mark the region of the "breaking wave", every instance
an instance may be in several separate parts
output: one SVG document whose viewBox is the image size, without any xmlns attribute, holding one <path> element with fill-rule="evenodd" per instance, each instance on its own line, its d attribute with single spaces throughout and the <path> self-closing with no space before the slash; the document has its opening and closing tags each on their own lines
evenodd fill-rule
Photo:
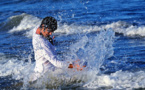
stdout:
<svg viewBox="0 0 145 90">
<path fill-rule="evenodd" d="M 137 26 L 136 24 L 136 26 L 126 22 L 122 21 L 120 21 L 109 23 L 105 25 L 96 25 L 92 26 L 86 25 L 81 25 L 71 24 L 69 25 L 65 23 L 61 24 L 61 21 L 57 21 L 59 22 L 57 31 L 54 32 L 57 33 L 63 33 L 67 34 L 80 33 L 90 32 L 97 31 L 112 29 L 115 33 L 119 33 L 124 35 L 125 36 L 139 36 L 144 37 L 145 35 L 145 26 L 141 25 L 143 26 Z M 10 17 L 8 20 L 7 24 L 4 26 L 9 26 L 12 28 L 9 30 L 9 34 L 10 33 L 18 32 L 27 31 L 23 34 L 28 37 L 32 37 L 33 28 L 34 29 L 36 29 L 40 24 L 42 19 L 39 18 L 34 16 L 23 13 L 23 14 Z"/>
</svg>

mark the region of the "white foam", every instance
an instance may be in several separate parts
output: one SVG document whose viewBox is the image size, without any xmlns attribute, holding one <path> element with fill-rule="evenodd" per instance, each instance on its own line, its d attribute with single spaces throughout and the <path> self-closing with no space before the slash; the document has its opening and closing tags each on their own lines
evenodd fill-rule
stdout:
<svg viewBox="0 0 145 90">
<path fill-rule="evenodd" d="M 145 26 L 135 27 L 137 26 L 134 26 L 127 28 L 126 32 L 127 31 L 125 34 L 125 35 L 130 36 L 135 36 L 136 35 L 141 36 L 145 36 Z"/>
<path fill-rule="evenodd" d="M 135 35 L 141 36 L 145 36 L 145 26 L 134 26 L 126 22 L 120 21 L 116 22 L 113 22 L 113 23 L 101 26 L 102 28 L 107 29 L 111 28 L 115 31 L 113 32 L 121 33 L 126 36 L 137 36 Z"/>
<path fill-rule="evenodd" d="M 45 87 L 50 88 L 57 88 L 69 85 L 74 86 L 72 85 L 82 86 L 83 83 L 86 82 L 90 81 L 93 77 L 95 74 L 93 72 L 89 71 L 77 71 L 73 69 L 62 69 L 64 70 L 60 69 L 56 69 L 56 70 L 52 72 L 53 71 L 49 71 L 43 75 L 42 76 L 42 77 L 38 79 L 36 83 L 32 83 L 34 84 L 32 85 L 27 84 L 26 87 L 32 86 L 36 88 L 47 88 Z"/>
<path fill-rule="evenodd" d="M 129 36 L 137 36 L 135 35 L 141 36 L 145 36 L 145 26 L 134 26 L 126 22 L 120 21 L 116 22 L 114 22 L 109 24 L 97 26 L 97 25 L 92 26 L 86 25 L 77 25 L 73 24 L 69 25 L 65 24 L 61 25 L 60 26 L 56 32 L 61 33 L 69 34 L 78 33 L 83 33 L 97 31 L 101 31 L 105 29 L 105 30 L 112 29 L 114 32 L 124 34 L 122 35 Z"/>
<path fill-rule="evenodd" d="M 91 88 L 96 88 L 105 87 L 109 87 L 109 88 L 114 90 L 115 89 L 130 89 L 141 88 L 145 88 L 145 72 L 143 71 L 132 72 L 124 71 L 118 71 L 114 73 L 113 73 L 110 75 L 106 75 L 104 74 L 96 76 L 96 78 L 92 81 L 88 83 L 85 85 L 84 86 L 84 87 Z"/>
<path fill-rule="evenodd" d="M 58 33 L 62 33 L 69 34 L 80 33 L 91 32 L 99 30 L 100 30 L 102 29 L 97 26 L 94 27 L 85 25 L 80 25 L 70 24 L 72 25 L 62 24 L 64 25 L 59 25 L 58 29 L 54 32 Z"/>
<path fill-rule="evenodd" d="M 30 62 L 30 61 L 26 63 L 26 62 L 23 61 L 28 58 L 24 58 L 21 60 L 16 59 L 18 58 L 5 58 L 5 57 L 1 60 L 0 61 L 0 69 L 1 67 L 0 73 L 0 77 L 9 76 L 11 75 L 14 79 L 19 80 L 25 77 L 27 73 L 28 74 L 31 73 L 32 68 L 33 70 L 34 65 L 35 64 Z"/>
</svg>

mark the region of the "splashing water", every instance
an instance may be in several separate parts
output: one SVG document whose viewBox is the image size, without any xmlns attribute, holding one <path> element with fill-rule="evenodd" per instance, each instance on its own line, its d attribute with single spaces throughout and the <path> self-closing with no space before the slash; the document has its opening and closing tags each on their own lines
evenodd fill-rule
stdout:
<svg viewBox="0 0 145 90">
<path fill-rule="evenodd" d="M 75 43 L 70 46 L 70 51 L 68 56 L 66 56 L 67 60 L 72 61 L 79 58 L 82 63 L 86 62 L 88 63 L 87 68 L 86 67 L 83 71 L 67 70 L 63 69 L 58 69 L 53 72 L 54 71 L 48 71 L 42 78 L 37 81 L 38 82 L 32 85 L 36 88 L 57 88 L 61 86 L 62 89 L 64 87 L 62 86 L 70 85 L 72 86 L 77 84 L 77 86 L 82 85 L 87 82 L 88 83 L 94 79 L 96 79 L 95 78 L 99 72 L 100 67 L 106 58 L 107 58 L 113 55 L 113 49 L 112 45 L 114 40 L 114 33 L 112 30 L 108 30 L 106 31 L 102 31 L 98 33 L 94 33 L 97 34 L 92 37 L 88 36 L 90 35 L 85 35 Z M 79 35 L 78 37 L 80 37 Z"/>
<path fill-rule="evenodd" d="M 106 31 L 100 31 L 99 33 L 95 33 L 95 35 L 91 36 L 88 35 L 84 35 L 78 42 L 72 45 L 70 49 L 71 51 L 71 57 L 75 57 L 75 59 L 79 58 L 81 60 L 85 62 L 86 60 L 88 63 L 88 67 L 90 67 L 93 71 L 98 72 L 100 67 L 106 58 L 107 58 L 113 55 L 113 48 L 112 46 L 113 42 L 115 35 L 114 37 L 114 32 L 112 30 L 108 30 Z"/>
<path fill-rule="evenodd" d="M 96 33 L 92 36 L 89 35 L 89 33 L 84 35 L 80 38 L 79 34 L 77 37 L 79 38 L 76 43 L 70 45 L 70 51 L 68 55 L 67 53 L 65 58 L 70 61 L 73 61 L 79 58 L 82 65 L 83 65 L 84 62 L 88 62 L 87 67 L 86 69 L 85 67 L 83 71 L 77 71 L 74 69 L 58 69 L 54 71 L 49 71 L 43 75 L 42 76 L 37 82 L 30 85 L 29 85 L 28 81 L 30 80 L 27 78 L 25 78 L 24 82 L 24 86 L 23 88 L 29 87 L 42 88 L 57 88 L 57 90 L 60 86 L 62 88 L 65 86 L 70 85 L 74 87 L 74 85 L 78 85 L 77 86 L 81 85 L 81 86 L 85 83 L 87 83 L 93 80 L 97 75 L 99 73 L 100 67 L 104 61 L 104 60 L 113 55 L 113 49 L 112 45 L 114 40 L 114 32 L 111 30 L 106 30 L 108 31 L 103 31 Z"/>
</svg>

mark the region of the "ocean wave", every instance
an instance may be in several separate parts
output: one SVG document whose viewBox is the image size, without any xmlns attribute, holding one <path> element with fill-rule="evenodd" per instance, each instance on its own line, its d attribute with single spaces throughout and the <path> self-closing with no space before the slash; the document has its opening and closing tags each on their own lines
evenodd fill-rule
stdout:
<svg viewBox="0 0 145 90">
<path fill-rule="evenodd" d="M 3 30 L 9 30 L 13 28 L 18 26 L 24 18 L 25 17 L 29 15 L 24 13 L 22 14 L 9 17 L 6 21 L 1 23 L 1 26 Z"/>
<path fill-rule="evenodd" d="M 116 21 L 118 22 L 109 23 L 111 24 L 102 25 L 98 26 L 98 25 L 91 26 L 87 25 L 77 25 L 73 24 L 69 25 L 65 24 L 61 25 L 56 32 L 61 33 L 65 33 L 69 34 L 76 33 L 81 33 L 90 32 L 99 31 L 112 29 L 115 33 L 119 33 L 125 35 L 123 36 L 127 36 L 131 37 L 130 36 L 132 37 L 137 36 L 144 37 L 145 35 L 145 26 L 135 26 L 129 23 L 122 21 Z"/>
<path fill-rule="evenodd" d="M 132 24 L 122 21 L 120 21 L 109 23 L 105 25 L 92 25 L 94 26 L 86 25 L 82 25 L 84 24 L 80 25 L 74 24 L 61 23 L 61 21 L 58 21 L 58 28 L 55 32 L 55 33 L 68 34 L 80 33 L 84 33 L 88 32 L 86 33 L 97 31 L 107 30 L 111 28 L 115 33 L 119 33 L 124 35 L 125 36 L 130 36 L 132 37 L 137 36 L 144 37 L 145 35 L 145 26 L 136 26 Z M 23 13 L 23 14 L 10 17 L 8 20 L 7 24 L 4 26 L 8 28 L 8 27 L 12 27 L 13 28 L 9 30 L 9 33 L 13 33 L 18 32 L 27 31 L 23 34 L 27 37 L 30 37 L 31 39 L 33 30 L 37 28 L 40 24 L 42 19 L 39 18 L 32 15 L 30 15 Z"/>
<path fill-rule="evenodd" d="M 114 32 L 122 34 L 125 36 L 133 36 L 131 37 L 137 36 L 141 36 L 142 37 L 143 36 L 144 38 L 145 34 L 145 26 L 135 26 L 129 23 L 121 21 L 117 21 L 119 22 L 114 22 L 110 24 L 106 25 L 103 25 L 102 28 L 106 29 L 111 28 L 115 31 Z"/>
<path fill-rule="evenodd" d="M 22 17 L 24 18 L 21 18 L 20 22 L 19 22 L 18 26 L 13 25 L 15 26 L 13 28 L 9 30 L 9 33 L 19 32 L 23 31 L 27 31 L 23 34 L 27 36 L 27 37 L 31 36 L 29 35 L 32 34 L 33 29 L 36 27 L 38 27 L 41 21 L 40 19 L 34 16 L 30 15 L 24 13 L 24 14 L 19 15 L 10 17 L 10 20 L 12 20 Z"/>
</svg>

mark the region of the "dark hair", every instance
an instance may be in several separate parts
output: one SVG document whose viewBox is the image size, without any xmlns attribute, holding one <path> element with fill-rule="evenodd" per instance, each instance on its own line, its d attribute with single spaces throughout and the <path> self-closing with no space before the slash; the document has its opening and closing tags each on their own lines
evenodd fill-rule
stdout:
<svg viewBox="0 0 145 90">
<path fill-rule="evenodd" d="M 41 27 L 41 29 L 43 24 L 45 28 L 49 28 L 53 30 L 51 31 L 55 31 L 57 28 L 57 20 L 55 18 L 51 17 L 45 17 L 42 21 L 40 27 Z"/>
</svg>

